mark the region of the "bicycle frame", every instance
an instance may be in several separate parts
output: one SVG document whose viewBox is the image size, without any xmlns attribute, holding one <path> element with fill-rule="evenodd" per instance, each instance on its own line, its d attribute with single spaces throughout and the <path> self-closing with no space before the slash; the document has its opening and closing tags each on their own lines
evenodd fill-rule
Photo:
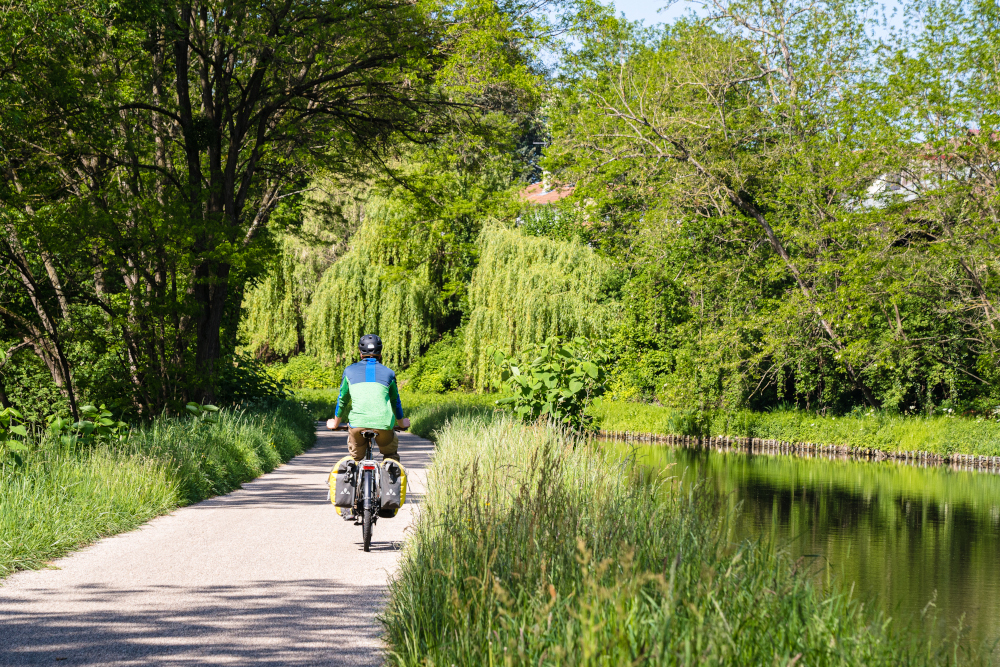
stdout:
<svg viewBox="0 0 1000 667">
<path fill-rule="evenodd" d="M 360 517 L 362 522 L 364 551 L 368 552 L 370 548 L 371 536 L 374 525 L 377 521 L 379 511 L 381 507 L 380 484 L 381 467 L 373 458 L 373 443 L 375 436 L 375 431 L 366 430 L 361 433 L 366 441 L 367 450 L 365 456 L 358 464 L 359 476 L 355 500 L 356 516 Z"/>
<path fill-rule="evenodd" d="M 364 456 L 358 463 L 358 474 L 354 500 L 352 507 L 355 519 L 355 526 L 359 521 L 363 528 L 363 539 L 364 551 L 369 552 L 373 527 L 379 516 L 381 509 L 381 476 L 383 472 L 382 466 L 374 459 L 373 448 L 376 436 L 376 430 L 366 428 L 361 431 L 361 436 L 365 439 L 366 451 Z M 350 429 L 349 424 L 338 427 L 344 430 Z M 404 429 L 397 427 L 393 430 L 399 431 Z"/>
</svg>

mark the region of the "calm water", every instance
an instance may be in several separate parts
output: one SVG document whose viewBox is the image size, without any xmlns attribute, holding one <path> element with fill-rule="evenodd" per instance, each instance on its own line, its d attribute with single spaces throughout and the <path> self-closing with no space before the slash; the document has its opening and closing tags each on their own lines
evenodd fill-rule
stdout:
<svg viewBox="0 0 1000 667">
<path fill-rule="evenodd" d="M 888 613 L 898 624 L 920 628 L 922 611 L 937 612 L 939 623 L 932 630 L 936 635 L 963 625 L 966 641 L 982 647 L 1000 639 L 1000 475 L 908 466 L 892 462 L 871 462 L 815 459 L 649 446 L 641 446 L 635 451 L 640 462 L 660 468 L 674 464 L 671 473 L 689 481 L 698 480 L 720 494 L 732 507 L 741 502 L 743 508 L 733 529 L 733 538 L 763 539 L 814 565 L 817 578 L 831 578 L 853 587 L 855 597 Z"/>
</svg>

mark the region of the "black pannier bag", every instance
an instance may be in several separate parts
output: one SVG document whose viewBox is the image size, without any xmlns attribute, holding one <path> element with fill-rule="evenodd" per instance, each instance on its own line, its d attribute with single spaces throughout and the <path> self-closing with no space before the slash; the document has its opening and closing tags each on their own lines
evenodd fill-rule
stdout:
<svg viewBox="0 0 1000 667">
<path fill-rule="evenodd" d="M 407 478 L 405 469 L 398 461 L 387 459 L 382 462 L 382 468 L 380 476 L 380 492 L 381 508 L 379 512 L 380 517 L 389 518 L 394 517 L 405 500 Z"/>
<path fill-rule="evenodd" d="M 337 463 L 331 471 L 329 482 L 332 503 L 339 508 L 349 508 L 353 506 L 355 498 L 358 475 L 358 466 L 351 456 L 346 456 Z"/>
</svg>

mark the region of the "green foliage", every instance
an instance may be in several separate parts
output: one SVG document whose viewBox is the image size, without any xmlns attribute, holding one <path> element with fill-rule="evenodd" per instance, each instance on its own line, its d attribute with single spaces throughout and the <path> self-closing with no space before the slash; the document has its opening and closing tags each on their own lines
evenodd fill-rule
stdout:
<svg viewBox="0 0 1000 667">
<path fill-rule="evenodd" d="M 113 419 L 112 414 L 103 403 L 99 408 L 92 405 L 80 406 L 81 419 L 75 422 L 53 414 L 48 418 L 49 434 L 64 447 L 74 448 L 78 445 L 91 446 L 100 443 L 108 443 L 123 442 L 129 437 L 129 427 L 126 423 Z"/>
<path fill-rule="evenodd" d="M 257 402 L 281 401 L 288 397 L 290 393 L 287 384 L 282 380 L 274 377 L 269 371 L 268 367 L 259 360 L 248 355 L 235 355 L 231 363 L 224 368 L 219 381 L 219 400 L 227 404 L 247 404 Z"/>
<path fill-rule="evenodd" d="M 219 407 L 212 405 L 202 405 L 195 402 L 190 402 L 184 407 L 193 417 L 196 422 L 203 424 L 214 424 L 218 423 L 219 417 Z"/>
<path fill-rule="evenodd" d="M 14 353 L 0 368 L 0 380 L 3 384 L 9 401 L 21 414 L 27 423 L 44 424 L 47 416 L 55 412 L 69 413 L 68 403 L 53 381 L 43 362 L 29 350 L 23 349 Z M 8 340 L 1 343 L 9 345 Z"/>
<path fill-rule="evenodd" d="M 773 664 L 844 665 L 953 664 L 956 660 L 926 637 L 908 638 L 845 594 L 812 586 L 807 573 L 789 559 L 758 543 L 730 543 L 727 516 L 701 493 L 670 480 L 646 478 L 627 461 L 608 456 L 579 439 L 565 439 L 555 429 L 523 427 L 510 416 L 457 420 L 441 432 L 420 521 L 408 544 L 383 617 L 389 648 L 387 658 L 392 665 L 769 665 Z"/>
<path fill-rule="evenodd" d="M 287 206 L 279 210 L 286 215 L 272 219 L 271 228 L 278 238 L 280 251 L 261 280 L 249 288 L 244 298 L 238 334 L 242 351 L 267 361 L 303 353 L 306 311 L 323 272 L 344 252 L 348 242 L 367 214 L 365 188 L 346 186 L 330 175 L 313 175 L 310 188 L 297 207 Z"/>
<path fill-rule="evenodd" d="M 585 411 L 595 397 L 602 395 L 605 388 L 607 355 L 600 350 L 595 342 L 580 338 L 564 342 L 556 337 L 550 337 L 544 344 L 530 347 L 515 358 L 510 358 L 501 351 L 493 351 L 494 361 L 501 369 L 501 380 L 507 384 L 513 396 L 499 401 L 501 405 L 511 404 L 515 414 L 524 421 L 533 422 L 544 416 L 558 423 L 576 429 L 586 426 L 590 420 Z"/>
<path fill-rule="evenodd" d="M 130 432 L 125 440 L 95 440 L 91 447 L 68 447 L 52 435 L 33 440 L 21 466 L 0 469 L 0 578 L 18 569 L 46 568 L 51 560 L 104 536 L 130 530 L 150 519 L 175 508 L 239 488 L 241 484 L 275 468 L 313 444 L 313 418 L 302 406 L 288 400 L 262 411 L 220 410 L 215 421 L 161 417 Z"/>
<path fill-rule="evenodd" d="M 266 358 L 287 356 L 301 351 L 301 340 L 304 334 L 304 312 L 324 266 L 316 253 L 309 252 L 309 248 L 295 243 L 293 237 L 285 236 L 281 241 L 281 251 L 280 258 L 259 284 L 255 285 L 244 298 L 243 307 L 244 311 L 240 320 L 240 337 L 245 349 L 255 356 Z"/>
<path fill-rule="evenodd" d="M 361 0 L 350 5 L 293 0 L 274 14 L 246 5 L 201 7 L 201 20 L 192 21 L 189 3 L 168 1 L 152 9 L 139 3 L 124 9 L 87 1 L 68 6 L 46 0 L 32 0 L 7 7 L 0 15 L 0 169 L 5 175 L 0 184 L 0 257 L 7 272 L 0 276 L 0 340 L 29 341 L 77 418 L 75 346 L 101 346 L 106 370 L 136 413 L 148 417 L 193 400 L 214 400 L 238 338 L 242 298 L 272 266 L 279 234 L 296 225 L 295 213 L 322 176 L 345 180 L 352 193 L 381 178 L 418 195 L 422 206 L 443 192 L 456 193 L 446 219 L 478 220 L 477 205 L 505 187 L 519 170 L 511 156 L 516 134 L 540 101 L 534 51 L 550 35 L 546 9 L 531 3 L 482 1 L 395 3 Z M 289 252 L 275 273 L 248 296 L 249 325 L 242 328 L 252 353 L 271 358 L 302 350 L 303 318 L 313 268 L 289 265 Z M 389 303 L 409 304 L 378 319 L 389 330 L 389 319 L 422 313 L 426 282 L 460 293 L 464 281 L 450 279 L 471 269 L 468 253 L 451 253 L 479 231 L 477 221 L 468 232 L 440 244 L 440 225 L 418 225 L 434 250 L 409 291 L 395 275 L 380 276 Z M 411 181 L 403 166 L 416 154 L 437 148 L 455 169 L 436 182 L 433 165 Z M 393 348 L 405 360 L 430 340 L 420 333 Z M 353 274 L 362 277 L 369 267 L 355 264 Z"/>
<path fill-rule="evenodd" d="M 465 350 L 474 386 L 478 389 L 499 386 L 500 373 L 493 359 L 493 352 L 497 350 L 510 355 L 542 342 L 551 336 L 601 338 L 615 310 L 613 304 L 606 304 L 604 289 L 610 266 L 609 262 L 578 242 L 526 236 L 517 231 L 498 227 L 488 227 L 480 237 L 480 260 L 469 286 L 468 321 L 465 332 Z"/>
<path fill-rule="evenodd" d="M 330 365 L 322 362 L 312 355 L 301 354 L 291 357 L 286 364 L 275 364 L 269 367 L 270 372 L 277 380 L 293 390 L 304 389 L 321 389 L 339 386 L 339 377 L 334 372 Z"/>
<path fill-rule="evenodd" d="M 27 451 L 28 447 L 21 439 L 26 438 L 28 434 L 23 422 L 21 413 L 15 409 L 9 407 L 0 409 L 0 466 L 6 465 L 9 461 L 18 466 L 23 464 L 23 452 Z"/>
<path fill-rule="evenodd" d="M 383 339 L 383 358 L 390 365 L 405 365 L 417 356 L 431 341 L 443 312 L 440 293 L 430 281 L 429 267 L 423 264 L 412 271 L 394 267 L 390 261 L 398 253 L 381 238 L 379 225 L 373 223 L 363 227 L 355 237 L 352 250 L 328 269 L 320 280 L 307 313 L 305 332 L 306 348 L 323 362 L 341 366 L 358 357 L 357 344 L 360 337 L 368 333 L 376 333 Z"/>
<path fill-rule="evenodd" d="M 438 341 L 433 344 L 402 373 L 398 375 L 400 386 L 414 392 L 441 393 L 471 388 L 471 383 L 466 372 L 464 335 L 461 330 L 456 333 L 447 333 Z"/>
<path fill-rule="evenodd" d="M 993 369 L 997 264 L 988 239 L 997 235 L 994 123 L 992 88 L 954 82 L 995 80 L 992 22 L 972 19 L 976 11 L 994 17 L 996 4 L 912 4 L 913 30 L 873 39 L 868 4 L 832 0 L 818 4 L 790 0 L 776 4 L 722 0 L 710 21 L 685 20 L 649 31 L 597 10 L 564 57 L 563 77 L 550 107 L 552 143 L 543 162 L 555 181 L 575 183 L 575 194 L 563 204 L 586 212 L 585 238 L 617 259 L 629 276 L 615 349 L 621 353 L 611 386 L 616 396 L 657 400 L 676 407 L 772 407 L 784 401 L 843 412 L 860 403 L 898 409 L 914 404 L 926 409 L 945 404 L 982 409 L 998 398 Z"/>
</svg>

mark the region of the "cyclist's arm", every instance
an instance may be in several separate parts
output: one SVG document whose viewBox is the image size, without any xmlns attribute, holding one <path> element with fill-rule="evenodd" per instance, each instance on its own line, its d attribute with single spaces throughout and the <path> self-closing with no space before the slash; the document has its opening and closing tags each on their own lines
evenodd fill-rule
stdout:
<svg viewBox="0 0 1000 667">
<path fill-rule="evenodd" d="M 398 426 L 405 428 L 409 428 L 409 420 L 405 416 L 401 402 L 395 377 L 393 377 L 390 382 L 388 390 L 390 403 Z"/>
<path fill-rule="evenodd" d="M 345 373 L 342 377 L 342 380 L 336 405 L 334 418 L 328 421 L 328 428 L 335 430 L 340 426 L 341 420 L 341 412 L 343 411 L 350 394 L 350 386 Z"/>
</svg>

